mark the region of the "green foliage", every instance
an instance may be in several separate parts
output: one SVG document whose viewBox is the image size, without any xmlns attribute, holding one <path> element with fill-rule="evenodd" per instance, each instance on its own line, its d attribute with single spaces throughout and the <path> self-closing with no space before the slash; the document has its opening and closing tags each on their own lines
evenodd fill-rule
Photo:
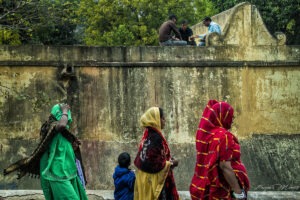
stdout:
<svg viewBox="0 0 300 200">
<path fill-rule="evenodd" d="M 13 30 L 2 28 L 0 28 L 0 44 L 3 45 L 20 45 L 21 43 L 20 38 L 18 32 L 17 32 Z"/>
<path fill-rule="evenodd" d="M 134 36 L 133 34 L 126 25 L 120 25 L 117 27 L 113 27 L 113 30 L 110 32 L 105 32 L 103 36 L 103 41 L 106 41 L 106 44 L 110 46 L 112 46 L 116 44 L 118 45 L 121 44 L 125 46 L 133 45 L 134 43 Z"/>
<path fill-rule="evenodd" d="M 194 1 L 194 6 L 196 9 L 196 14 L 195 12 L 196 17 L 195 21 L 196 23 L 200 23 L 200 22 L 204 17 L 208 16 L 212 16 L 218 13 L 218 9 L 215 9 L 215 6 L 211 0 L 197 0 L 199 1 Z"/>
<path fill-rule="evenodd" d="M 191 24 L 198 22 L 205 15 L 209 15 L 214 13 L 213 6 L 209 0 L 196 0 L 192 1 L 180 0 L 175 1 L 153 0 L 101 0 L 97 1 L 91 0 L 81 0 L 78 13 L 81 17 L 81 21 L 85 29 L 84 42 L 89 45 L 108 45 L 112 46 L 117 45 L 158 45 L 158 30 L 161 24 L 167 19 L 170 14 L 177 14 L 179 22 L 186 18 Z"/>
<path fill-rule="evenodd" d="M 158 30 L 161 24 L 167 19 L 170 14 L 175 14 L 178 18 L 178 27 L 183 19 L 188 20 L 191 25 L 199 23 L 204 16 L 212 16 L 220 12 L 232 7 L 245 0 L 172 0 L 168 1 L 162 0 L 0 0 L 0 44 L 18 45 L 21 44 L 43 44 L 54 45 L 79 44 L 109 46 L 134 45 L 158 45 Z M 287 36 L 287 44 L 300 44 L 300 4 L 299 0 L 276 0 L 272 1 L 262 0 L 249 0 L 249 2 L 257 6 L 260 11 L 264 21 L 271 33 L 278 31 L 284 32 Z"/>
<path fill-rule="evenodd" d="M 44 44 L 62 44 L 64 45 L 77 43 L 75 32 L 77 25 L 76 23 L 77 21 L 76 11 L 78 3 L 77 1 L 54 1 L 44 0 L 42 9 L 40 13 L 39 19 L 36 24 L 32 30 L 32 37 L 33 41 L 40 42 Z"/>
<path fill-rule="evenodd" d="M 264 21 L 271 34 L 276 33 L 274 32 L 280 31 L 286 34 L 287 38 L 287 44 L 300 44 L 300 36 L 299 32 L 300 28 L 300 0 L 274 0 L 270 1 L 266 0 L 249 0 L 248 2 L 255 5 L 259 10 Z M 244 2 L 244 0 L 212 0 L 219 12 L 226 10 L 234 6 L 239 3 Z"/>
<path fill-rule="evenodd" d="M 77 19 L 76 12 L 79 1 L 75 0 L 70 1 L 50 0 L 2 0 L 0 3 L 0 12 L 5 14 L 0 15 L 0 32 L 4 32 L 15 33 L 10 35 L 0 35 L 0 39 L 4 45 L 5 44 L 35 43 L 42 44 L 72 44 L 77 43 L 75 32 L 77 25 L 76 21 Z"/>
</svg>

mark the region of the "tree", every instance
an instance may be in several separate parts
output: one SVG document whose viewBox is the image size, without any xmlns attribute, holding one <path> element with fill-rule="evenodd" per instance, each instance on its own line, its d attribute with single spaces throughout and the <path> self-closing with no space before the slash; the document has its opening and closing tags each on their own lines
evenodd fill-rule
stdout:
<svg viewBox="0 0 300 200">
<path fill-rule="evenodd" d="M 0 14 L 1 12 L 0 19 L 0 44 L 10 44 L 14 45 L 21 44 L 21 40 L 18 27 L 21 31 L 20 22 L 20 20 L 15 20 L 16 18 L 17 13 L 23 10 L 30 2 L 30 0 L 19 1 L 15 1 L 1 0 L 0 3 Z"/>
<path fill-rule="evenodd" d="M 0 44 L 24 44 L 28 43 L 47 44 L 73 44 L 78 42 L 76 36 L 77 21 L 76 11 L 79 4 L 79 0 L 68 1 L 52 0 L 2 0 L 0 3 L 0 10 L 2 14 L 0 16 Z"/>
<path fill-rule="evenodd" d="M 186 19 L 192 24 L 199 23 L 204 16 L 211 16 L 217 13 L 231 8 L 244 0 L 174 0 L 167 1 L 161 0 L 0 0 L 0 44 L 9 44 L 13 45 L 24 44 L 47 44 L 51 45 L 80 44 L 109 46 L 126 45 L 158 45 L 158 30 L 161 24 L 167 19 L 170 14 L 176 14 L 178 18 L 178 27 L 181 20 Z M 271 33 L 278 31 L 283 31 L 287 36 L 287 44 L 300 44 L 300 4 L 299 0 L 276 0 L 272 1 L 262 0 L 248 0 L 253 4 L 257 6 L 267 27 Z"/>
<path fill-rule="evenodd" d="M 84 28 L 84 42 L 89 45 L 102 45 L 106 46 L 127 45 L 158 45 L 158 30 L 161 24 L 167 19 L 170 14 L 176 14 L 180 20 L 187 19 L 192 24 L 199 22 L 204 15 L 210 15 L 215 13 L 212 9 L 213 7 L 211 2 L 207 0 L 196 0 L 192 1 L 182 0 L 173 1 L 155 0 L 85 0 L 81 0 L 78 15 L 81 16 L 81 23 Z"/>
<path fill-rule="evenodd" d="M 60 0 L 0 0 L 0 19 L 0 44 L 57 44 L 80 44 L 110 46 L 123 45 L 158 45 L 158 30 L 161 24 L 167 19 L 170 14 L 176 14 L 179 18 L 178 22 L 184 19 L 188 20 L 192 24 L 198 22 L 206 15 L 212 15 L 216 13 L 210 0 L 173 0 L 171 1 L 157 0 Z"/>
<path fill-rule="evenodd" d="M 32 41 L 35 43 L 52 44 L 61 45 L 65 45 L 76 44 L 80 41 L 80 37 L 76 36 L 77 22 L 77 17 L 76 12 L 79 4 L 79 0 L 68 1 L 56 0 L 45 0 L 40 2 L 44 3 L 41 6 L 41 11 L 35 25 L 32 28 Z"/>
<path fill-rule="evenodd" d="M 266 25 L 268 29 L 272 34 L 278 31 L 285 33 L 287 37 L 287 44 L 300 44 L 300 36 L 299 32 L 300 28 L 300 0 L 275 0 L 271 1 L 265 0 L 249 0 L 250 3 L 256 6 L 259 10 Z M 230 8 L 234 6 L 239 3 L 244 2 L 244 0 L 212 0 L 215 6 L 215 8 L 221 12 Z"/>
<path fill-rule="evenodd" d="M 212 1 L 210 0 L 196 0 L 198 1 L 193 1 L 193 5 L 195 9 L 195 13 L 196 17 L 194 23 L 200 23 L 204 17 L 208 16 L 212 16 L 218 13 L 218 9 L 216 9 Z"/>
</svg>

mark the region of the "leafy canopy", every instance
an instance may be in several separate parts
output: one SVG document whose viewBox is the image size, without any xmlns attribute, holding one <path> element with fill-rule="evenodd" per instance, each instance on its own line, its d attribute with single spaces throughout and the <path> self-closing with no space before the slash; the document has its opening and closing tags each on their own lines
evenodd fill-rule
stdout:
<svg viewBox="0 0 300 200">
<path fill-rule="evenodd" d="M 0 44 L 7 44 L 11 45 L 28 44 L 67 45 L 77 44 L 109 46 L 136 45 L 158 45 L 158 30 L 161 24 L 167 19 L 170 14 L 175 14 L 178 18 L 178 27 L 183 19 L 188 20 L 191 25 L 199 22 L 205 16 L 211 16 L 228 9 L 245 0 L 171 0 L 167 1 L 163 0 L 0 0 Z M 267 27 L 271 33 L 278 31 L 284 32 L 287 36 L 287 44 L 300 44 L 300 0 L 276 0 L 272 1 L 264 0 L 248 0 L 253 4 L 257 6 Z"/>
<path fill-rule="evenodd" d="M 79 0 L 68 1 L 64 0 L 0 0 L 0 25 L 0 44 L 8 44 L 12 45 L 19 44 L 36 44 L 73 44 L 78 42 L 76 38 L 77 16 L 76 11 L 78 8 Z"/>
<path fill-rule="evenodd" d="M 179 22 L 184 19 L 188 20 L 192 25 L 205 15 L 215 14 L 211 2 L 206 0 L 197 0 L 193 1 L 181 0 L 174 1 L 154 0 L 101 0 L 97 1 L 93 0 L 82 0 L 80 3 L 80 7 L 78 12 L 85 30 L 84 39 L 85 43 L 89 45 L 153 45 L 158 45 L 158 30 L 161 24 L 167 19 L 170 14 L 175 14 L 179 17 Z"/>
</svg>

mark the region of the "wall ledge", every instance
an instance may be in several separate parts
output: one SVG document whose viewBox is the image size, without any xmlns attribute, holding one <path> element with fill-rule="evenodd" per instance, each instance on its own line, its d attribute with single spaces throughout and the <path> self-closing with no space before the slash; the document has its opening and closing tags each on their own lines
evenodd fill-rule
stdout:
<svg viewBox="0 0 300 200">
<path fill-rule="evenodd" d="M 251 200 L 271 200 L 269 199 L 276 200 L 278 199 L 283 200 L 285 199 L 290 200 L 299 200 L 300 195 L 300 191 L 250 191 L 248 194 L 248 199 Z M 23 200 L 28 200 L 33 198 L 37 200 L 44 199 L 43 195 L 42 190 L 0 190 L 0 196 L 0 200 L 2 200 L 1 198 L 4 198 L 8 200 L 16 200 L 14 199 Z M 114 199 L 113 194 L 113 190 L 87 190 L 87 193 L 90 200 L 96 200 L 100 199 L 107 200 L 112 200 Z M 179 191 L 180 197 L 184 200 L 190 200 L 190 196 L 189 191 Z"/>
<path fill-rule="evenodd" d="M 170 66 L 177 67 L 192 66 L 192 67 L 231 66 L 299 66 L 300 62 L 300 46 L 259 46 L 246 48 L 235 46 L 194 47 L 129 47 L 101 47 L 79 46 L 52 46 L 32 45 L 14 46 L 0 45 L 0 66 L 63 66 L 67 65 L 78 66 L 120 67 L 149 67 L 166 67 Z"/>
<path fill-rule="evenodd" d="M 70 62 L 42 61 L 0 61 L 0 66 L 10 66 L 14 67 L 15 66 L 20 67 L 27 66 L 25 67 L 33 66 L 37 66 L 41 67 L 43 66 L 50 67 L 48 66 L 62 67 L 66 65 L 71 65 L 75 67 L 80 67 L 84 66 L 85 67 L 268 67 L 280 67 L 285 66 L 292 67 L 296 67 L 300 66 L 300 61 L 286 61 L 288 62 L 280 61 L 269 62 L 257 61 L 199 61 L 175 62 L 115 62 L 104 62 L 90 61 L 76 62 L 68 63 Z"/>
</svg>

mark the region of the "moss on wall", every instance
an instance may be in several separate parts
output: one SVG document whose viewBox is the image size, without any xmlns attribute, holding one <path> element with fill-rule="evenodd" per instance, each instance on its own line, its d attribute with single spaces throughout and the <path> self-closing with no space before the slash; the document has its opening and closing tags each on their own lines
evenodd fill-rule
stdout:
<svg viewBox="0 0 300 200">
<path fill-rule="evenodd" d="M 82 148 L 89 181 L 88 189 L 113 189 L 112 176 L 118 154 L 123 151 L 129 151 L 134 158 L 142 132 L 138 122 L 143 112 L 151 106 L 161 106 L 165 111 L 167 123 L 164 133 L 175 156 L 181 160 L 181 164 L 175 171 L 176 180 L 180 190 L 187 190 L 193 173 L 195 158 L 194 142 L 196 129 L 203 109 L 209 99 L 227 100 L 234 107 L 236 116 L 232 131 L 241 141 L 245 165 L 248 169 L 253 188 L 259 190 L 287 190 L 287 186 L 278 188 L 278 184 L 291 184 L 288 189 L 300 187 L 298 181 L 299 167 L 294 165 L 299 157 L 299 136 L 300 84 L 300 46 L 258 46 L 245 49 L 235 46 L 210 47 L 206 48 L 180 47 L 75 47 L 23 46 L 15 47 L 0 45 L 0 166 L 4 167 L 20 158 L 30 154 L 38 141 L 40 125 L 46 120 L 53 105 L 59 102 L 69 102 L 73 113 L 74 122 L 71 130 L 83 140 Z M 4 177 L 0 174 L 0 189 L 31 189 L 39 188 L 39 181 L 26 178 L 18 181 L 12 176 Z M 67 66 L 74 67 L 74 71 L 64 76 L 62 73 Z M 287 160 L 287 165 L 280 161 Z"/>
</svg>

